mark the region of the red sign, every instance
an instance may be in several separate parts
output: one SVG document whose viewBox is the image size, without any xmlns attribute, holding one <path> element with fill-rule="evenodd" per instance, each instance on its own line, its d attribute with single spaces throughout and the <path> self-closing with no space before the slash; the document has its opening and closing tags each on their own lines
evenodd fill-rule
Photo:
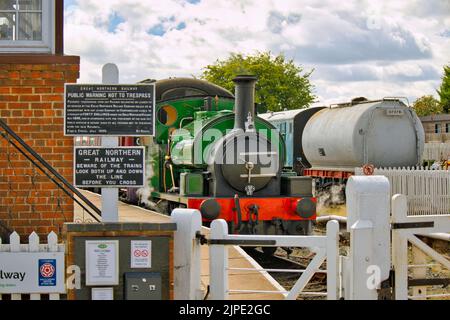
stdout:
<svg viewBox="0 0 450 320">
<path fill-rule="evenodd" d="M 375 171 L 375 166 L 373 165 L 368 164 L 363 167 L 363 169 L 364 175 L 369 176 L 373 176 Z"/>
</svg>

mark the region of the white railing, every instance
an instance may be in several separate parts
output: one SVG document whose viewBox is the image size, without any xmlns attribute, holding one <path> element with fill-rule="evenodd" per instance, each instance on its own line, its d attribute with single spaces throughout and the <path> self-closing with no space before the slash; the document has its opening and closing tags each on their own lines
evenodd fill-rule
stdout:
<svg viewBox="0 0 450 320">
<path fill-rule="evenodd" d="M 426 161 L 439 161 L 446 160 L 450 158 L 450 142 L 446 143 L 429 143 L 425 144 L 423 159 Z"/>
<path fill-rule="evenodd" d="M 426 262 L 430 258 L 439 264 L 450 270 L 450 260 L 446 257 L 436 251 L 418 237 L 418 235 L 425 235 L 439 233 L 450 233 L 450 215 L 414 217 L 407 215 L 407 198 L 402 195 L 394 195 L 392 202 L 392 259 L 395 272 L 395 300 L 401 300 L 416 299 L 421 300 L 437 298 L 446 298 L 450 297 L 450 291 L 434 294 L 427 294 L 427 285 L 412 288 L 412 295 L 410 295 L 409 284 L 410 270 L 413 279 L 423 280 L 428 278 L 428 269 L 436 264 Z M 413 265 L 410 265 L 409 254 L 409 245 L 412 245 L 412 249 Z"/>
<path fill-rule="evenodd" d="M 226 300 L 233 294 L 254 294 L 283 295 L 287 299 L 296 299 L 300 296 L 325 296 L 329 299 L 366 300 L 378 300 L 381 283 L 389 278 L 391 268 L 390 245 L 390 188 L 388 178 L 377 177 L 350 177 L 347 189 L 348 220 L 347 229 L 351 237 L 351 249 L 346 257 L 339 256 L 339 223 L 331 220 L 327 226 L 327 234 L 323 236 L 264 236 L 228 235 L 228 224 L 223 220 L 217 220 L 212 223 L 209 239 L 198 237 L 202 230 L 201 221 L 201 214 L 198 210 L 176 209 L 172 214 L 172 219 L 178 225 L 175 234 L 174 256 L 175 300 L 199 300 L 206 296 L 202 286 L 200 272 L 201 268 L 200 243 L 209 245 L 209 277 L 210 291 L 209 300 Z M 292 270 L 264 269 L 258 265 L 253 268 L 230 268 L 228 252 L 229 246 L 265 246 L 310 248 L 317 254 L 305 270 Z M 301 273 L 300 279 L 289 292 L 277 283 L 272 291 L 263 290 L 263 285 L 259 291 L 246 288 L 230 288 L 230 272 L 234 274 L 241 272 L 266 275 L 268 272 Z M 320 293 L 303 291 L 315 273 L 327 273 L 327 292 Z M 327 265 L 326 270 L 321 268 L 326 259 Z M 239 285 L 246 286 L 245 282 Z"/>
<path fill-rule="evenodd" d="M 377 300 L 392 293 L 381 284 L 388 284 L 393 265 L 396 272 L 396 298 L 402 299 L 447 297 L 446 293 L 437 292 L 426 296 L 426 292 L 418 288 L 408 294 L 408 269 L 418 279 L 425 279 L 423 267 L 429 267 L 428 262 L 421 256 L 415 258 L 412 265 L 408 265 L 408 243 L 412 244 L 420 251 L 432 257 L 436 262 L 450 268 L 450 262 L 443 256 L 438 254 L 419 239 L 416 234 L 448 233 L 450 229 L 450 215 L 441 215 L 417 217 L 407 216 L 407 202 L 405 196 L 395 196 L 392 207 L 393 216 L 391 220 L 391 201 L 389 180 L 382 176 L 354 176 L 349 179 L 346 192 L 347 197 L 348 217 L 347 230 L 350 234 L 350 249 L 347 256 L 339 256 L 338 222 L 333 221 L 328 224 L 327 236 L 306 236 L 302 237 L 290 236 L 258 236 L 228 235 L 228 227 L 226 221 L 218 220 L 213 222 L 209 241 L 204 240 L 209 245 L 210 255 L 210 299 L 218 300 L 229 298 L 230 293 L 270 293 L 282 294 L 288 299 L 295 299 L 301 294 L 320 295 L 324 293 L 308 293 L 302 291 L 315 273 L 327 273 L 327 295 L 329 299 L 344 298 L 348 300 Z M 178 209 L 173 212 L 172 219 L 178 224 L 175 236 L 175 290 L 177 299 L 190 300 L 198 300 L 206 295 L 202 291 L 200 277 L 200 243 L 198 234 L 201 230 L 201 213 L 195 210 Z M 288 270 L 264 269 L 259 266 L 254 268 L 229 268 L 228 246 L 237 244 L 247 246 L 315 247 L 316 256 L 306 270 Z M 278 291 L 255 291 L 242 288 L 229 288 L 229 271 L 264 273 L 271 272 L 302 273 L 301 277 L 292 290 L 288 292 L 277 286 Z M 320 269 L 327 258 L 327 270 Z"/>
<path fill-rule="evenodd" d="M 450 214 L 450 171 L 442 170 L 430 170 L 427 168 L 419 167 L 417 168 L 382 168 L 376 169 L 374 175 L 380 175 L 388 178 L 391 185 L 391 196 L 398 194 L 402 194 L 406 196 L 408 200 L 408 215 L 412 216 L 441 215 L 446 215 Z M 357 168 L 354 174 L 364 176 L 363 169 Z"/>
<path fill-rule="evenodd" d="M 10 244 L 2 244 L 2 243 L 0 238 L 0 253 L 18 254 L 18 255 L 26 253 L 65 253 L 65 245 L 58 245 L 58 236 L 53 232 L 48 235 L 47 240 L 47 244 L 40 244 L 40 238 L 34 231 L 29 237 L 29 244 L 21 244 L 19 235 L 15 232 L 10 237 Z M 0 301 L 6 295 L 11 297 L 11 300 L 22 300 L 22 295 L 29 295 L 31 300 L 41 300 L 42 295 L 48 295 L 50 300 L 61 300 L 61 294 L 49 293 L 43 289 L 42 293 L 37 294 L 37 293 L 30 294 L 30 292 L 25 292 L 10 294 L 0 294 Z M 56 271 L 62 273 L 62 277 L 64 280 L 65 270 Z M 39 279 L 32 279 L 37 283 Z M 35 269 L 39 268 L 36 264 Z"/>
<path fill-rule="evenodd" d="M 211 226 L 211 235 L 207 241 L 209 246 L 209 268 L 210 300 L 227 300 L 230 293 L 248 294 L 253 293 L 285 295 L 286 299 L 296 299 L 299 295 L 324 296 L 330 299 L 337 299 L 339 291 L 339 223 L 335 221 L 330 221 L 327 226 L 327 236 L 262 236 L 228 235 L 228 224 L 223 220 L 215 220 Z M 299 247 L 312 248 L 317 254 L 306 270 L 276 270 L 276 272 L 295 273 L 303 274 L 290 293 L 284 290 L 277 282 L 273 288 L 279 291 L 265 291 L 247 290 L 243 288 L 237 288 L 229 289 L 229 283 L 228 272 L 254 272 L 264 275 L 275 270 L 264 269 L 259 266 L 252 268 L 228 268 L 228 250 L 233 241 L 243 246 L 254 246 L 254 242 L 269 241 L 274 243 L 266 246 L 287 247 Z M 174 243 L 174 282 L 175 300 L 199 300 L 204 298 L 205 291 L 201 284 L 201 258 L 200 254 L 201 246 L 198 235 L 202 232 L 201 215 L 198 210 L 182 209 L 177 209 L 172 212 L 172 219 L 177 225 Z M 321 293 L 308 293 L 302 291 L 316 273 L 327 273 L 327 292 Z M 325 260 L 327 264 L 327 270 L 320 269 Z M 231 244 L 223 244 L 224 241 Z"/>
<path fill-rule="evenodd" d="M 272 236 L 250 235 L 228 235 L 228 226 L 225 220 L 216 220 L 211 224 L 210 253 L 210 296 L 211 300 L 229 300 L 229 294 L 237 294 L 241 293 L 248 294 L 282 294 L 286 300 L 295 300 L 300 296 L 323 296 L 330 300 L 337 300 L 339 291 L 339 223 L 335 221 L 328 222 L 326 236 Z M 265 269 L 237 268 L 230 268 L 228 264 L 229 262 L 228 251 L 230 245 L 253 246 L 258 243 L 270 247 L 283 247 L 312 248 L 317 254 L 305 270 Z M 229 289 L 228 271 L 241 272 L 255 271 L 263 273 L 267 272 L 288 273 L 302 273 L 299 279 L 290 291 L 272 291 L 248 290 L 241 288 L 237 288 Z M 316 273 L 327 273 L 327 293 L 307 292 L 303 291 Z M 326 260 L 327 264 L 327 270 L 322 270 L 321 267 Z M 273 242 L 273 244 L 265 244 L 265 243 Z"/>
</svg>

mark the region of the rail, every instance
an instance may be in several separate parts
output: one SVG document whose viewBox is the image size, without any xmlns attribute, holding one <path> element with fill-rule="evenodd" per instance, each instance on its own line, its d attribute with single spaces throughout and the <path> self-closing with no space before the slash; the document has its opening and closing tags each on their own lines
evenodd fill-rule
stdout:
<svg viewBox="0 0 450 320">
<path fill-rule="evenodd" d="M 98 208 L 60 174 L 44 159 L 36 152 L 21 138 L 8 126 L 4 120 L 0 118 L 0 127 L 5 132 L 0 132 L 1 137 L 2 137 L 38 169 L 56 186 L 69 197 L 84 209 L 95 221 L 100 222 L 101 210 Z"/>
</svg>

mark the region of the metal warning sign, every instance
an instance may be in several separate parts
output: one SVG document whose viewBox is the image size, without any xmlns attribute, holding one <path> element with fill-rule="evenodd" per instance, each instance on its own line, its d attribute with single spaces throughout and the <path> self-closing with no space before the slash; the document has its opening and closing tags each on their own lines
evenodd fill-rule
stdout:
<svg viewBox="0 0 450 320">
<path fill-rule="evenodd" d="M 143 187 L 145 180 L 145 147 L 124 147 L 116 148 L 94 147 L 75 147 L 75 165 L 74 176 L 75 186 L 80 188 L 93 187 L 103 188 L 126 187 Z"/>
<path fill-rule="evenodd" d="M 100 85 L 66 84 L 65 91 L 65 127 L 65 136 L 152 136 L 155 132 L 155 85 Z"/>
<path fill-rule="evenodd" d="M 142 268 L 147 269 L 151 268 L 151 257 L 152 241 L 131 241 L 131 268 Z"/>
</svg>

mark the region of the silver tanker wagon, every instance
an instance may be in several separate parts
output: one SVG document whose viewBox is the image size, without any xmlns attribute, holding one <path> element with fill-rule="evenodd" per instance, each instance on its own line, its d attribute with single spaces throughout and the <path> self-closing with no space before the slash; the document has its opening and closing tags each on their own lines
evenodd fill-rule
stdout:
<svg viewBox="0 0 450 320">
<path fill-rule="evenodd" d="M 294 168 L 299 175 L 312 176 L 316 181 L 316 187 L 323 188 L 338 183 L 344 183 L 353 174 L 356 168 L 370 165 L 377 168 L 386 167 L 410 167 L 421 165 L 425 141 L 425 134 L 423 126 L 415 112 L 401 98 L 386 98 L 381 100 L 369 101 L 364 98 L 358 98 L 349 103 L 335 105 L 327 107 L 315 107 L 306 109 L 263 114 L 260 117 L 274 124 L 281 132 L 286 141 L 289 159 L 286 160 L 285 166 Z"/>
</svg>

